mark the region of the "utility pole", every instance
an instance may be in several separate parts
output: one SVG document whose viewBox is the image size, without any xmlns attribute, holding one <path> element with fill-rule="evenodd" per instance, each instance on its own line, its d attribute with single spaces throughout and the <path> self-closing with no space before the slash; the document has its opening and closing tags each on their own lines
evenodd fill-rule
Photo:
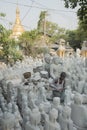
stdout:
<svg viewBox="0 0 87 130">
<path fill-rule="evenodd" d="M 45 53 L 48 53 L 49 52 L 48 45 L 46 43 L 46 31 L 47 33 L 46 28 L 46 16 L 48 15 L 46 10 L 45 12 L 44 10 L 44 16 L 43 29 L 43 35 L 44 33 L 43 40 L 43 45 L 45 48 Z"/>
<path fill-rule="evenodd" d="M 44 41 L 46 45 L 46 14 L 45 12 L 44 21 Z"/>
<path fill-rule="evenodd" d="M 46 13 L 48 12 L 44 11 L 44 15 L 43 28 L 43 45 L 46 46 Z"/>
</svg>

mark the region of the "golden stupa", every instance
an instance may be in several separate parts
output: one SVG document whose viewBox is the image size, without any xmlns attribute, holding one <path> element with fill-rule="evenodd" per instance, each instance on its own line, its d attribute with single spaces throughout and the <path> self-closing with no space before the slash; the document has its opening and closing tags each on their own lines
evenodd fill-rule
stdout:
<svg viewBox="0 0 87 130">
<path fill-rule="evenodd" d="M 12 30 L 12 35 L 11 33 L 10 38 L 12 38 L 16 40 L 17 40 L 20 35 L 24 32 L 24 29 L 21 23 L 20 16 L 20 12 L 18 7 L 17 5 L 16 12 L 16 18 L 15 23 Z"/>
</svg>

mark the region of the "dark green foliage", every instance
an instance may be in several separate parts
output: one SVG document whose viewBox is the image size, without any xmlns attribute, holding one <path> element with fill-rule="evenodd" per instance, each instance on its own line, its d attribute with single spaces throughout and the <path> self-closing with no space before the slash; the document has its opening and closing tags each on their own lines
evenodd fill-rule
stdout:
<svg viewBox="0 0 87 130">
<path fill-rule="evenodd" d="M 7 64 L 10 62 L 14 62 L 18 59 L 22 59 L 22 55 L 20 51 L 18 49 L 17 51 L 18 43 L 19 42 L 14 41 L 16 40 L 10 39 L 9 38 L 11 32 L 10 31 L 5 29 L 1 24 L 0 27 L 0 46 L 4 47 L 3 48 L 2 51 L 3 55 L 0 56 L 2 56 L 1 59 L 2 57 Z"/>
<path fill-rule="evenodd" d="M 0 13 L 0 17 L 5 17 L 7 15 L 4 13 Z"/>
<path fill-rule="evenodd" d="M 66 34 L 67 36 L 66 41 L 69 42 L 70 46 L 75 50 L 77 49 L 75 48 L 81 48 L 81 39 L 79 38 L 76 30 L 72 31 L 70 31 L 68 30 Z"/>
<path fill-rule="evenodd" d="M 77 15 L 79 19 L 83 25 L 83 29 L 86 30 L 87 26 L 87 0 L 64 0 L 65 4 L 65 7 L 68 8 L 69 8 L 69 7 L 73 9 L 74 8 L 78 6 L 79 8 L 77 12 Z"/>
<path fill-rule="evenodd" d="M 38 23 L 37 28 L 39 32 L 44 32 L 44 26 L 46 18 L 47 14 L 48 16 L 47 11 L 41 11 L 39 18 L 39 19 Z"/>
</svg>

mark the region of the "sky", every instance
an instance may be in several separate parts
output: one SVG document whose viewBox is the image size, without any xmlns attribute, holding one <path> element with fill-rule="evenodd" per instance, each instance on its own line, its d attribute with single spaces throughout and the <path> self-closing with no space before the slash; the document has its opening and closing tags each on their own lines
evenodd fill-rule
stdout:
<svg viewBox="0 0 87 130">
<path fill-rule="evenodd" d="M 31 30 L 36 28 L 37 27 L 37 23 L 39 19 L 40 13 L 42 11 L 48 11 L 48 17 L 46 18 L 47 20 L 58 24 L 60 26 L 58 27 L 63 27 L 63 28 L 72 30 L 76 29 L 78 25 L 78 21 L 76 13 L 77 9 L 67 9 L 64 7 L 64 3 L 63 0 L 0 0 L 0 13 L 2 12 L 6 14 L 6 17 L 4 18 L 0 18 L 0 24 L 1 24 L 8 29 L 10 29 L 12 28 L 15 21 L 16 15 L 16 11 L 17 3 L 20 11 L 20 16 L 21 22 L 24 27 L 25 30 Z M 12 25 L 10 24 L 11 22 L 12 24 Z"/>
</svg>

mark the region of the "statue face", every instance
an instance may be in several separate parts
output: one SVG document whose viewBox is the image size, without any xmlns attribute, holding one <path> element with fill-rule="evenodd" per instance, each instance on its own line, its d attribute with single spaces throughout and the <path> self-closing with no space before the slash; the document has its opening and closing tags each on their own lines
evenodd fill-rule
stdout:
<svg viewBox="0 0 87 130">
<path fill-rule="evenodd" d="M 46 63 L 50 63 L 50 57 L 45 57 L 45 61 Z"/>
<path fill-rule="evenodd" d="M 60 98 L 59 97 L 55 97 L 53 100 L 54 105 L 59 105 L 60 103 Z"/>
</svg>

